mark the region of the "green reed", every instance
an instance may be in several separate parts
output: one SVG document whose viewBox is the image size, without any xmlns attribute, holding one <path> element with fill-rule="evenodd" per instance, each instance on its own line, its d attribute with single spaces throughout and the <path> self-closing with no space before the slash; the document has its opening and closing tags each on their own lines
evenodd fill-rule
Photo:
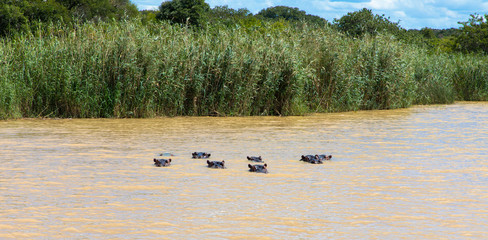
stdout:
<svg viewBox="0 0 488 240">
<path fill-rule="evenodd" d="M 389 109 L 407 107 L 414 104 L 449 103 L 455 100 L 487 100 L 488 85 L 487 81 L 488 65 L 485 56 L 431 54 L 421 49 L 401 43 L 389 36 L 367 37 L 363 39 L 350 39 L 328 28 L 267 24 L 255 28 L 212 26 L 199 30 L 163 23 L 142 24 L 134 21 L 87 23 L 71 27 L 52 24 L 33 34 L 18 36 L 0 41 L 0 118 L 40 117 L 136 117 L 214 115 L 299 115 L 315 112 L 329 112 L 368 109 Z"/>
</svg>

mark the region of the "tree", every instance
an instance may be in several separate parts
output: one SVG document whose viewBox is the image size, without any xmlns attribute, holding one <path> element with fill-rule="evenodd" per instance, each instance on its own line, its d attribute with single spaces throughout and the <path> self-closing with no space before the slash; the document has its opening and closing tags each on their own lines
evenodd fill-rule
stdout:
<svg viewBox="0 0 488 240">
<path fill-rule="evenodd" d="M 425 27 L 420 30 L 420 34 L 424 37 L 422 38 L 431 39 L 436 38 L 435 34 L 433 29 Z"/>
<path fill-rule="evenodd" d="M 127 16 L 133 17 L 139 14 L 136 6 L 128 0 L 0 0 L 0 36 L 5 36 L 31 29 L 36 30 L 39 23 L 48 22 L 56 22 L 60 21 L 68 23 L 75 19 L 83 21 L 92 20 L 120 19 Z"/>
<path fill-rule="evenodd" d="M 460 29 L 460 34 L 456 38 L 456 44 L 459 51 L 466 52 L 481 52 L 488 53 L 488 22 L 487 24 L 488 17 L 488 13 L 483 16 L 475 14 L 471 14 L 471 19 L 465 22 L 458 22 L 463 25 Z"/>
<path fill-rule="evenodd" d="M 248 9 L 242 8 L 237 10 L 230 8 L 226 5 L 223 6 L 217 6 L 210 10 L 210 15 L 215 18 L 220 19 L 221 19 L 242 18 L 250 16 L 252 16 L 252 14 Z"/>
<path fill-rule="evenodd" d="M 82 21 L 87 20 L 102 20 L 115 18 L 116 19 L 120 19 L 127 16 L 132 17 L 137 15 L 138 13 L 137 7 L 128 0 L 55 0 L 67 8 L 73 17 Z"/>
<path fill-rule="evenodd" d="M 157 19 L 162 20 L 169 20 L 175 23 L 186 24 L 188 23 L 192 25 L 198 26 L 202 25 L 207 14 L 210 10 L 209 5 L 203 0 L 172 0 L 170 1 L 166 1 L 161 4 L 159 8 L 159 14 L 157 15 Z"/>
<path fill-rule="evenodd" d="M 147 23 L 154 22 L 158 21 L 156 19 L 157 11 L 155 10 L 142 10 L 140 12 L 142 23 L 146 24 Z"/>
<path fill-rule="evenodd" d="M 72 20 L 71 19 L 69 12 L 66 7 L 59 3 L 54 0 L 49 0 L 45 1 L 41 0 L 32 0 L 25 4 L 24 5 L 24 15 L 32 22 L 38 21 L 45 22 L 54 21 L 52 22 L 60 21 L 64 21 L 68 22 Z"/>
<path fill-rule="evenodd" d="M 28 30 L 28 20 L 23 14 L 20 8 L 16 6 L 8 4 L 2 4 L 0 7 L 0 36 L 4 36 L 9 35 L 16 32 L 22 32 Z"/>
<path fill-rule="evenodd" d="M 306 12 L 298 9 L 299 8 L 294 8 L 283 6 L 278 6 L 274 7 L 270 7 L 262 10 L 256 15 L 266 18 L 273 19 L 277 19 L 282 18 L 286 20 L 298 20 L 296 21 L 303 19 L 305 15 L 306 17 Z"/>
<path fill-rule="evenodd" d="M 242 8 L 237 10 L 230 8 L 226 5 L 222 6 L 217 6 L 210 10 L 208 16 L 209 22 L 213 23 L 216 22 L 220 22 L 225 24 L 226 25 L 230 25 L 235 24 L 239 22 L 239 20 L 244 19 L 250 17 L 252 17 L 252 13 L 247 9 L 246 8 Z"/>
<path fill-rule="evenodd" d="M 370 9 L 363 8 L 363 9 L 355 12 L 351 12 L 344 16 L 339 19 L 334 19 L 334 24 L 338 29 L 338 30 L 347 34 L 353 37 L 361 37 L 365 35 L 365 34 L 376 35 L 380 32 L 385 31 L 395 35 L 399 35 L 402 33 L 402 29 L 399 26 L 399 22 L 394 23 L 389 20 L 389 18 L 385 18 L 384 15 L 374 15 Z"/>
<path fill-rule="evenodd" d="M 304 11 L 297 8 L 293 8 L 285 6 L 276 6 L 274 7 L 270 7 L 262 10 L 255 16 L 260 16 L 260 17 L 269 19 L 276 20 L 284 19 L 288 21 L 304 21 L 310 23 L 317 24 L 321 26 L 325 25 L 327 22 L 326 20 L 320 17 L 308 14 Z"/>
</svg>

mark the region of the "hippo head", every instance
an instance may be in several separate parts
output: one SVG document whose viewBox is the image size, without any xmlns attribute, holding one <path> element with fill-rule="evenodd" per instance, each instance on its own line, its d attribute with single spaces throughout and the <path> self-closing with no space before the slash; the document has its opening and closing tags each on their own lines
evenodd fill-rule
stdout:
<svg viewBox="0 0 488 240">
<path fill-rule="evenodd" d="M 170 164 L 172 160 L 170 159 L 157 159 L 155 158 L 153 159 L 155 166 L 160 167 L 165 167 L 170 166 Z"/>
<path fill-rule="evenodd" d="M 211 168 L 219 168 L 224 169 L 225 167 L 225 163 L 224 159 L 223 161 L 211 161 L 207 160 L 208 167 Z"/>
<path fill-rule="evenodd" d="M 192 158 L 197 158 L 199 159 L 204 158 L 208 158 L 212 155 L 210 153 L 202 152 L 193 152 L 192 154 Z"/>
<path fill-rule="evenodd" d="M 267 166 L 267 164 L 261 165 L 254 165 L 248 164 L 248 166 L 250 169 L 249 171 L 253 172 L 268 173 Z"/>
</svg>

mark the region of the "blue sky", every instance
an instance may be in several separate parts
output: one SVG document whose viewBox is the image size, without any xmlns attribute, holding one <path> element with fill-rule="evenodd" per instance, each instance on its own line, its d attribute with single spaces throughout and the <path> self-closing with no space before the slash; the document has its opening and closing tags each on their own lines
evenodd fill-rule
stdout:
<svg viewBox="0 0 488 240">
<path fill-rule="evenodd" d="M 460 26 L 457 22 L 462 21 L 467 21 L 472 13 L 484 14 L 488 14 L 488 0 L 301 0 L 205 0 L 212 7 L 226 5 L 231 8 L 237 9 L 242 8 L 246 8 L 254 14 L 265 8 L 273 6 L 283 6 L 296 7 L 310 14 L 319 16 L 331 21 L 335 18 L 339 18 L 351 11 L 352 12 L 365 8 L 372 9 L 374 14 L 384 15 L 394 22 L 400 21 L 400 25 L 404 28 L 409 29 L 420 29 L 424 27 L 443 29 L 452 27 L 457 28 Z M 130 0 L 140 9 L 156 9 L 164 0 Z"/>
</svg>

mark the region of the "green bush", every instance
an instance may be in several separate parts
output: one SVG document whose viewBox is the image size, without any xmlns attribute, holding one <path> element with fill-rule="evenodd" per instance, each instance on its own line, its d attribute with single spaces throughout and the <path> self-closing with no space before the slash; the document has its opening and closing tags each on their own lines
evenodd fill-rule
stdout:
<svg viewBox="0 0 488 240">
<path fill-rule="evenodd" d="M 28 28 L 28 20 L 23 14 L 22 10 L 18 7 L 14 5 L 4 4 L 0 4 L 0 37 L 9 35 L 19 33 L 25 32 Z"/>
<path fill-rule="evenodd" d="M 209 5 L 203 0 L 171 0 L 171 1 L 163 1 L 159 8 L 159 12 L 157 18 L 161 20 L 168 20 L 175 23 L 184 24 L 190 24 L 196 26 L 200 26 L 203 24 L 207 14 L 210 10 Z"/>
<path fill-rule="evenodd" d="M 392 22 L 386 17 L 382 15 L 373 14 L 371 9 L 364 8 L 358 11 L 352 12 L 345 15 L 338 19 L 334 19 L 334 26 L 340 31 L 350 36 L 355 37 L 363 37 L 365 34 L 374 36 L 380 33 L 388 32 L 389 34 L 398 35 L 402 34 L 404 30 L 399 27 L 399 22 Z"/>
</svg>

